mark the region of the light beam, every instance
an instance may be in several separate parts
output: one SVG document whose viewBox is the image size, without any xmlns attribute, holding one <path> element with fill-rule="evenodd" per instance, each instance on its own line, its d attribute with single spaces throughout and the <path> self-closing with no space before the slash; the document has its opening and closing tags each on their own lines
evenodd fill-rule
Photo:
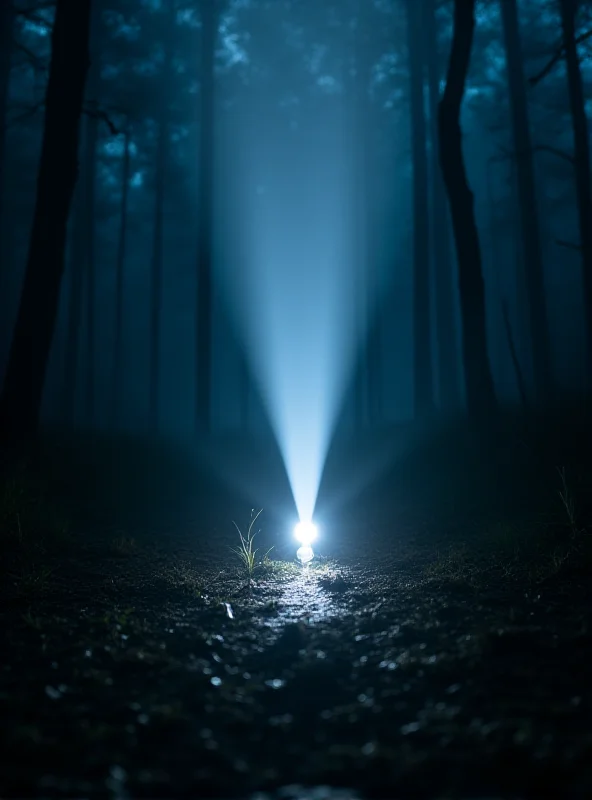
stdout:
<svg viewBox="0 0 592 800">
<path fill-rule="evenodd" d="M 359 322 L 360 286 L 352 243 L 355 210 L 351 154 L 348 150 L 346 121 L 335 108 L 310 121 L 305 131 L 272 133 L 257 126 L 258 114 L 250 131 L 247 123 L 228 133 L 235 136 L 234 203 L 236 207 L 232 238 L 224 243 L 225 290 L 244 345 L 250 368 L 260 391 L 282 455 L 300 522 L 312 521 L 326 457 L 363 334 Z"/>
</svg>

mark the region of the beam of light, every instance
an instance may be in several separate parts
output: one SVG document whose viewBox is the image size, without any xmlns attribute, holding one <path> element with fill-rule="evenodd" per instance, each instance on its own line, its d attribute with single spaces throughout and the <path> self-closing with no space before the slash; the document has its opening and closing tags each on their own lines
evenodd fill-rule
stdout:
<svg viewBox="0 0 592 800">
<path fill-rule="evenodd" d="M 347 144 L 347 126 L 338 113 L 326 114 L 314 124 L 310 121 L 305 132 L 276 134 L 243 124 L 232 132 L 229 141 L 234 141 L 235 171 L 231 184 L 236 211 L 222 259 L 225 294 L 242 338 L 250 368 L 263 400 L 284 461 L 299 519 L 306 524 L 312 520 L 326 457 L 363 333 L 356 319 L 359 288 L 352 245 L 353 185 L 351 158 Z"/>
</svg>

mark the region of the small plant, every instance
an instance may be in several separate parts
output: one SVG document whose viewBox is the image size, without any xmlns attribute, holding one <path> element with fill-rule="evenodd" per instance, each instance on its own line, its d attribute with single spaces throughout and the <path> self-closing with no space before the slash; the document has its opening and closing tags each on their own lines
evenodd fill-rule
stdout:
<svg viewBox="0 0 592 800">
<path fill-rule="evenodd" d="M 71 543 L 69 521 L 54 503 L 46 486 L 26 470 L 26 466 L 20 465 L 12 476 L 0 476 L 0 544 L 10 550 L 44 552 L 50 549 L 59 549 Z"/>
<path fill-rule="evenodd" d="M 138 547 L 134 538 L 129 536 L 121 535 L 111 541 L 111 550 L 114 555 L 124 557 L 131 556 L 137 553 Z"/>
<path fill-rule="evenodd" d="M 54 571 L 52 568 L 46 565 L 38 565 L 31 563 L 23 566 L 19 573 L 12 573 L 13 583 L 18 595 L 23 598 L 28 597 L 37 597 L 45 594 L 49 586 L 50 579 Z"/>
<path fill-rule="evenodd" d="M 559 490 L 559 495 L 566 513 L 568 523 L 573 539 L 578 535 L 579 531 L 577 523 L 575 499 L 567 478 L 567 473 L 564 465 L 557 468 L 561 483 L 561 487 Z"/>
<path fill-rule="evenodd" d="M 37 616 L 35 616 L 32 612 L 30 608 L 26 613 L 21 616 L 25 624 L 30 628 L 37 631 L 40 631 L 42 627 L 41 619 Z"/>
<path fill-rule="evenodd" d="M 269 548 L 258 562 L 257 557 L 259 549 L 254 547 L 254 540 L 258 531 L 253 531 L 253 528 L 263 509 L 256 513 L 252 510 L 249 526 L 245 536 L 241 531 L 236 522 L 233 523 L 240 537 L 240 546 L 231 549 L 238 556 L 247 575 L 249 584 L 253 577 L 255 570 L 259 563 L 265 562 L 269 553 L 274 547 Z"/>
</svg>

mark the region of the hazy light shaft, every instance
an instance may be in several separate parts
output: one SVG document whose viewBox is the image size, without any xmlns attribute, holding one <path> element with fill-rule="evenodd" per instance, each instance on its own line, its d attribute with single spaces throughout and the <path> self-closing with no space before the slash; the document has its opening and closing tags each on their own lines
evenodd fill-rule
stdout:
<svg viewBox="0 0 592 800">
<path fill-rule="evenodd" d="M 328 123 L 326 114 L 316 127 L 284 136 L 263 130 L 243 128 L 240 134 L 240 166 L 235 177 L 240 217 L 236 216 L 231 253 L 227 252 L 225 286 L 241 334 L 250 368 L 263 398 L 285 465 L 300 520 L 312 519 L 327 452 L 355 360 L 360 331 L 356 327 L 356 283 L 352 241 L 353 186 L 346 130 L 337 113 Z"/>
</svg>

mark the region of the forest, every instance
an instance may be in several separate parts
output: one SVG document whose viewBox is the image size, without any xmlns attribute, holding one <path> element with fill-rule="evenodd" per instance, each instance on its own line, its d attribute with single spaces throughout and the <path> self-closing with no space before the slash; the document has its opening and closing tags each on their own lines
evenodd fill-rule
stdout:
<svg viewBox="0 0 592 800">
<path fill-rule="evenodd" d="M 445 415 L 494 400 L 503 405 L 553 406 L 563 395 L 584 393 L 592 349 L 589 163 L 586 102 L 587 3 L 477 3 L 474 32 L 469 8 L 458 22 L 458 61 L 448 63 L 453 23 L 452 4 L 357 3 L 217 3 L 201 21 L 200 4 L 95 2 L 89 20 L 78 7 L 76 24 L 90 31 L 75 53 L 64 29 L 64 66 L 70 79 L 89 70 L 83 86 L 73 86 L 68 110 L 57 62 L 51 62 L 53 5 L 7 4 L 3 24 L 0 160 L 2 164 L 2 344 L 4 425 L 16 430 L 15 412 L 56 426 L 188 433 L 200 427 L 239 430 L 263 424 L 239 337 L 220 285 L 220 241 L 235 236 L 238 195 L 253 203 L 258 185 L 237 190 L 235 179 L 246 134 L 281 140 L 306 136 L 307 125 L 330 104 L 346 106 L 353 120 L 347 147 L 359 173 L 355 190 L 360 204 L 357 270 L 370 324 L 350 392 L 348 419 L 356 428 L 422 417 L 437 409 Z M 34 268 L 38 256 L 46 265 L 51 251 L 34 243 L 49 234 L 34 226 L 42 213 L 40 152 L 54 163 L 47 182 L 68 191 L 61 208 L 54 267 Z M 60 140 L 52 141 L 49 75 L 55 74 Z M 462 157 L 447 132 L 462 105 Z M 450 215 L 448 195 L 464 183 L 463 170 L 469 181 Z M 24 384 L 19 360 L 37 365 Z M 73 128 L 67 140 L 62 115 L 69 113 Z M 45 197 L 56 215 L 55 187 Z"/>
<path fill-rule="evenodd" d="M 0 678 L 0 796 L 205 796 L 281 800 L 359 800 L 363 797 L 591 797 L 591 688 L 584 667 L 592 653 L 590 577 L 592 573 L 592 175 L 591 171 L 592 3 L 588 0 L 0 0 L 0 646 L 7 655 Z M 318 537 L 308 563 L 295 551 L 293 522 L 313 526 Z"/>
</svg>

